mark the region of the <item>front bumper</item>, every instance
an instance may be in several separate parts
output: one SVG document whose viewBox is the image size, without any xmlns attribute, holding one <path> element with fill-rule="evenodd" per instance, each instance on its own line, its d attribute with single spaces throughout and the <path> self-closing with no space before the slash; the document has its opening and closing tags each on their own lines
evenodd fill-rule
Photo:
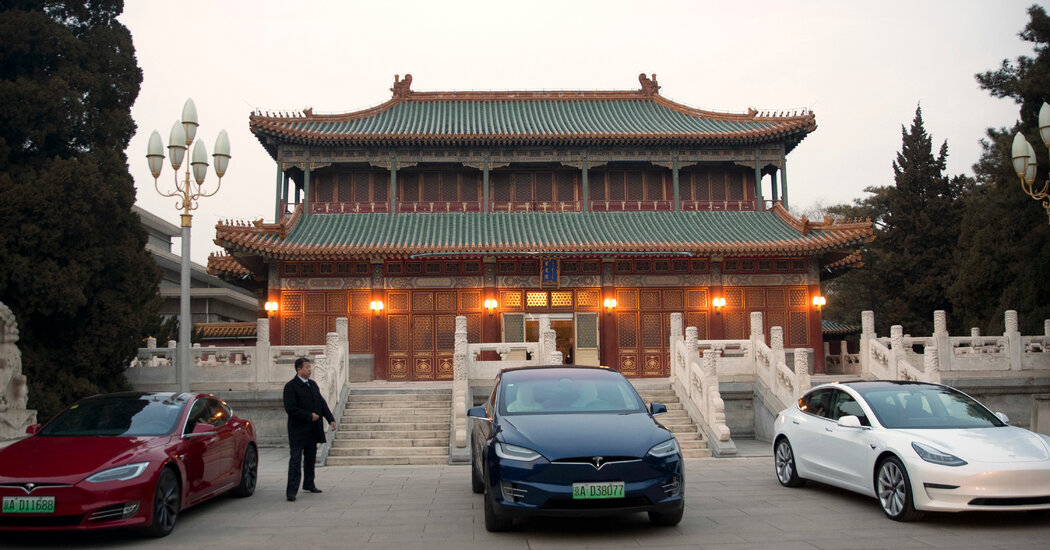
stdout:
<svg viewBox="0 0 1050 550">
<path fill-rule="evenodd" d="M 143 475 L 141 480 L 136 479 L 128 482 L 110 482 L 98 484 L 83 482 L 70 486 L 47 486 L 42 484 L 29 493 L 17 487 L 0 486 L 0 501 L 4 497 L 55 497 L 55 509 L 53 513 L 41 514 L 0 513 L 0 531 L 87 530 L 142 526 L 151 522 L 152 506 L 153 479 Z M 125 511 L 133 507 L 137 501 L 138 506 L 125 517 Z"/>
<path fill-rule="evenodd" d="M 917 510 L 953 512 L 968 511 L 1017 511 L 1050 509 L 1050 463 L 1040 462 L 1005 464 L 972 463 L 957 467 L 952 467 L 930 464 L 916 457 L 905 460 L 912 486 L 914 505 Z"/>
<path fill-rule="evenodd" d="M 490 463 L 488 488 L 496 513 L 510 517 L 547 516 L 599 516 L 646 512 L 670 513 L 684 509 L 684 487 L 683 464 L 679 455 L 662 459 L 647 458 L 606 464 L 599 469 L 588 463 L 533 462 L 529 463 L 505 460 Z M 573 483 L 600 482 L 624 481 L 624 494 L 622 498 L 598 499 L 573 499 Z"/>
</svg>

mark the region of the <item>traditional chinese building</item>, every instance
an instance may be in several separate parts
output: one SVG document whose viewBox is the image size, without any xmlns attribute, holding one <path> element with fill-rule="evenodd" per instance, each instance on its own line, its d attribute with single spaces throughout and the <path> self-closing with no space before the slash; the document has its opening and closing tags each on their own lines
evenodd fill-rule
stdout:
<svg viewBox="0 0 1050 550">
<path fill-rule="evenodd" d="M 576 364 L 612 366 L 630 377 L 668 376 L 669 313 L 683 312 L 687 326 L 697 326 L 701 339 L 746 339 L 750 311 L 762 311 L 768 327 L 783 326 L 786 347 L 813 348 L 818 372 L 823 364 L 821 316 L 812 299 L 819 294 L 821 274 L 856 262 L 855 248 L 873 236 L 871 223 L 796 220 L 787 210 L 786 156 L 817 126 L 812 112 L 727 114 L 694 109 L 662 97 L 655 77 L 639 76 L 641 89 L 628 91 L 489 92 L 415 92 L 410 75 L 394 81 L 392 99 L 374 108 L 343 114 L 253 112 L 249 127 L 276 162 L 275 223 L 218 224 L 216 241 L 229 253 L 211 258 L 212 270 L 241 278 L 250 273 L 261 287 L 260 301 L 278 301 L 280 310 L 271 316 L 271 344 L 321 344 L 338 317 L 349 317 L 351 351 L 373 355 L 376 379 L 418 380 L 452 378 L 454 318 L 467 317 L 470 342 L 534 341 L 540 314 L 549 315 L 560 349 Z"/>
</svg>

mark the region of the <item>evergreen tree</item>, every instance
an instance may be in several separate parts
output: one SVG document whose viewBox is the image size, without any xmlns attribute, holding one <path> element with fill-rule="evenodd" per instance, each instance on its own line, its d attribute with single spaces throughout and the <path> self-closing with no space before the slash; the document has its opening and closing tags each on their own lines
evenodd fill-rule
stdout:
<svg viewBox="0 0 1050 550">
<path fill-rule="evenodd" d="M 824 280 L 822 292 L 828 297 L 828 304 L 823 311 L 823 318 L 851 325 L 860 325 L 862 311 L 869 310 L 875 312 L 876 319 L 881 319 L 885 314 L 882 297 L 886 290 L 876 277 L 873 267 L 876 260 L 873 251 L 880 243 L 878 236 L 884 227 L 887 210 L 887 194 L 890 187 L 869 187 L 864 190 L 871 195 L 854 200 L 853 204 L 831 206 L 826 209 L 827 214 L 840 219 L 868 219 L 873 222 L 876 234 L 876 241 L 861 246 L 859 250 L 861 265 L 848 268 L 843 272 L 833 274 L 833 278 Z"/>
<path fill-rule="evenodd" d="M 927 334 L 932 332 L 934 310 L 946 310 L 951 317 L 952 308 L 946 294 L 951 283 L 952 260 L 958 239 L 962 208 L 959 200 L 964 179 L 946 177 L 947 142 L 943 143 L 935 157 L 932 139 L 925 130 L 920 106 L 916 111 L 910 130 L 902 127 L 902 148 L 893 164 L 895 184 L 886 192 L 887 210 L 884 229 L 878 237 L 873 268 L 876 276 L 886 291 L 881 298 L 885 301 L 885 312 L 877 322 L 902 325 L 906 333 Z"/>
<path fill-rule="evenodd" d="M 989 129 L 982 156 L 974 168 L 978 182 L 966 205 L 954 270 L 956 280 L 949 293 L 963 327 L 980 327 L 985 334 L 1001 333 L 1004 327 L 1003 314 L 1008 308 L 1018 311 L 1021 331 L 1025 334 L 1042 334 L 1044 319 L 1050 318 L 1050 290 L 1046 283 L 1050 278 L 1050 227 L 1047 215 L 1041 204 L 1024 194 L 1011 164 L 1011 144 L 1014 133 L 1021 131 L 1036 148 L 1039 161 L 1037 181 L 1045 181 L 1047 174 L 1047 157 L 1038 134 L 1038 112 L 1044 101 L 1050 100 L 1050 19 L 1042 6 L 1029 7 L 1030 21 L 1020 33 L 1021 38 L 1034 44 L 1036 57 L 1021 56 L 1014 62 L 1005 59 L 998 70 L 975 75 L 980 86 L 996 97 L 1011 98 L 1020 105 L 1021 122 L 1012 129 Z"/>
<path fill-rule="evenodd" d="M 0 114 L 0 299 L 14 311 L 19 325 L 23 367 L 29 382 L 29 404 L 44 418 L 83 395 L 126 388 L 123 371 L 139 344 L 140 332 L 158 308 L 158 269 L 144 248 L 147 236 L 132 208 L 136 195 L 123 152 L 136 128 L 129 112 L 142 83 L 130 33 L 116 18 L 124 7 L 121 0 L 91 0 L 84 2 L 25 0 L 3 3 L 0 12 Z"/>
</svg>

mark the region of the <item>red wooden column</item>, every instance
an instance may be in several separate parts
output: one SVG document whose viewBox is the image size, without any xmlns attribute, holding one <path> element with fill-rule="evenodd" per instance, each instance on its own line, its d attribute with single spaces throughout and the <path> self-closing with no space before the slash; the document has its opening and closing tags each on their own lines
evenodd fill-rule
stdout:
<svg viewBox="0 0 1050 550">
<path fill-rule="evenodd" d="M 814 351 L 814 372 L 820 374 L 825 373 L 824 358 L 824 352 L 822 326 L 822 311 L 813 305 L 813 298 L 821 295 L 821 288 L 819 283 L 808 285 L 810 315 L 808 317 L 809 342 Z"/>
<path fill-rule="evenodd" d="M 600 328 L 600 364 L 619 370 L 618 357 L 618 336 L 615 310 L 604 307 L 605 299 L 616 299 L 616 289 L 614 283 L 614 259 L 603 259 L 602 266 L 602 289 L 599 302 L 600 308 L 599 322 Z"/>
<path fill-rule="evenodd" d="M 711 258 L 710 265 L 710 274 L 709 301 L 718 298 L 725 298 L 725 295 L 722 280 L 722 263 L 721 258 Z M 709 302 L 708 305 L 712 314 L 712 320 L 710 324 L 710 333 L 709 338 L 713 340 L 720 340 L 725 338 L 725 307 L 717 309 Z"/>
<path fill-rule="evenodd" d="M 388 336 L 386 312 L 387 302 L 385 288 L 385 280 L 383 274 L 383 263 L 375 260 L 372 265 L 372 277 L 371 300 L 384 302 L 384 308 L 378 315 L 373 311 L 368 311 L 371 318 L 371 347 L 374 359 L 373 368 L 373 379 L 388 379 Z"/>
<path fill-rule="evenodd" d="M 276 262 L 271 264 L 267 264 L 268 270 L 267 288 L 265 292 L 266 298 L 264 301 L 272 301 L 278 303 L 278 309 L 275 314 L 269 315 L 264 309 L 259 316 L 268 316 L 270 323 L 269 345 L 283 345 L 283 334 L 281 328 L 281 321 L 284 305 L 281 299 L 281 287 L 279 263 Z"/>
</svg>

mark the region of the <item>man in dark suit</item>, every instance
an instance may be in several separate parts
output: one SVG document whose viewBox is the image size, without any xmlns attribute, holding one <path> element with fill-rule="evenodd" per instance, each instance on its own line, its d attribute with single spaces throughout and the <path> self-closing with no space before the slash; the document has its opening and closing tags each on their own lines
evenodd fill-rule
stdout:
<svg viewBox="0 0 1050 550">
<path fill-rule="evenodd" d="M 302 474 L 302 489 L 315 494 L 323 491 L 315 486 L 315 467 L 317 444 L 325 442 L 324 427 L 322 418 L 328 421 L 332 430 L 336 429 L 334 417 L 321 394 L 318 385 L 310 379 L 312 372 L 312 364 L 306 357 L 300 357 L 295 362 L 296 376 L 285 385 L 283 393 L 284 406 L 288 416 L 287 424 L 290 447 L 290 457 L 286 496 L 288 501 L 295 501 Z"/>
</svg>

